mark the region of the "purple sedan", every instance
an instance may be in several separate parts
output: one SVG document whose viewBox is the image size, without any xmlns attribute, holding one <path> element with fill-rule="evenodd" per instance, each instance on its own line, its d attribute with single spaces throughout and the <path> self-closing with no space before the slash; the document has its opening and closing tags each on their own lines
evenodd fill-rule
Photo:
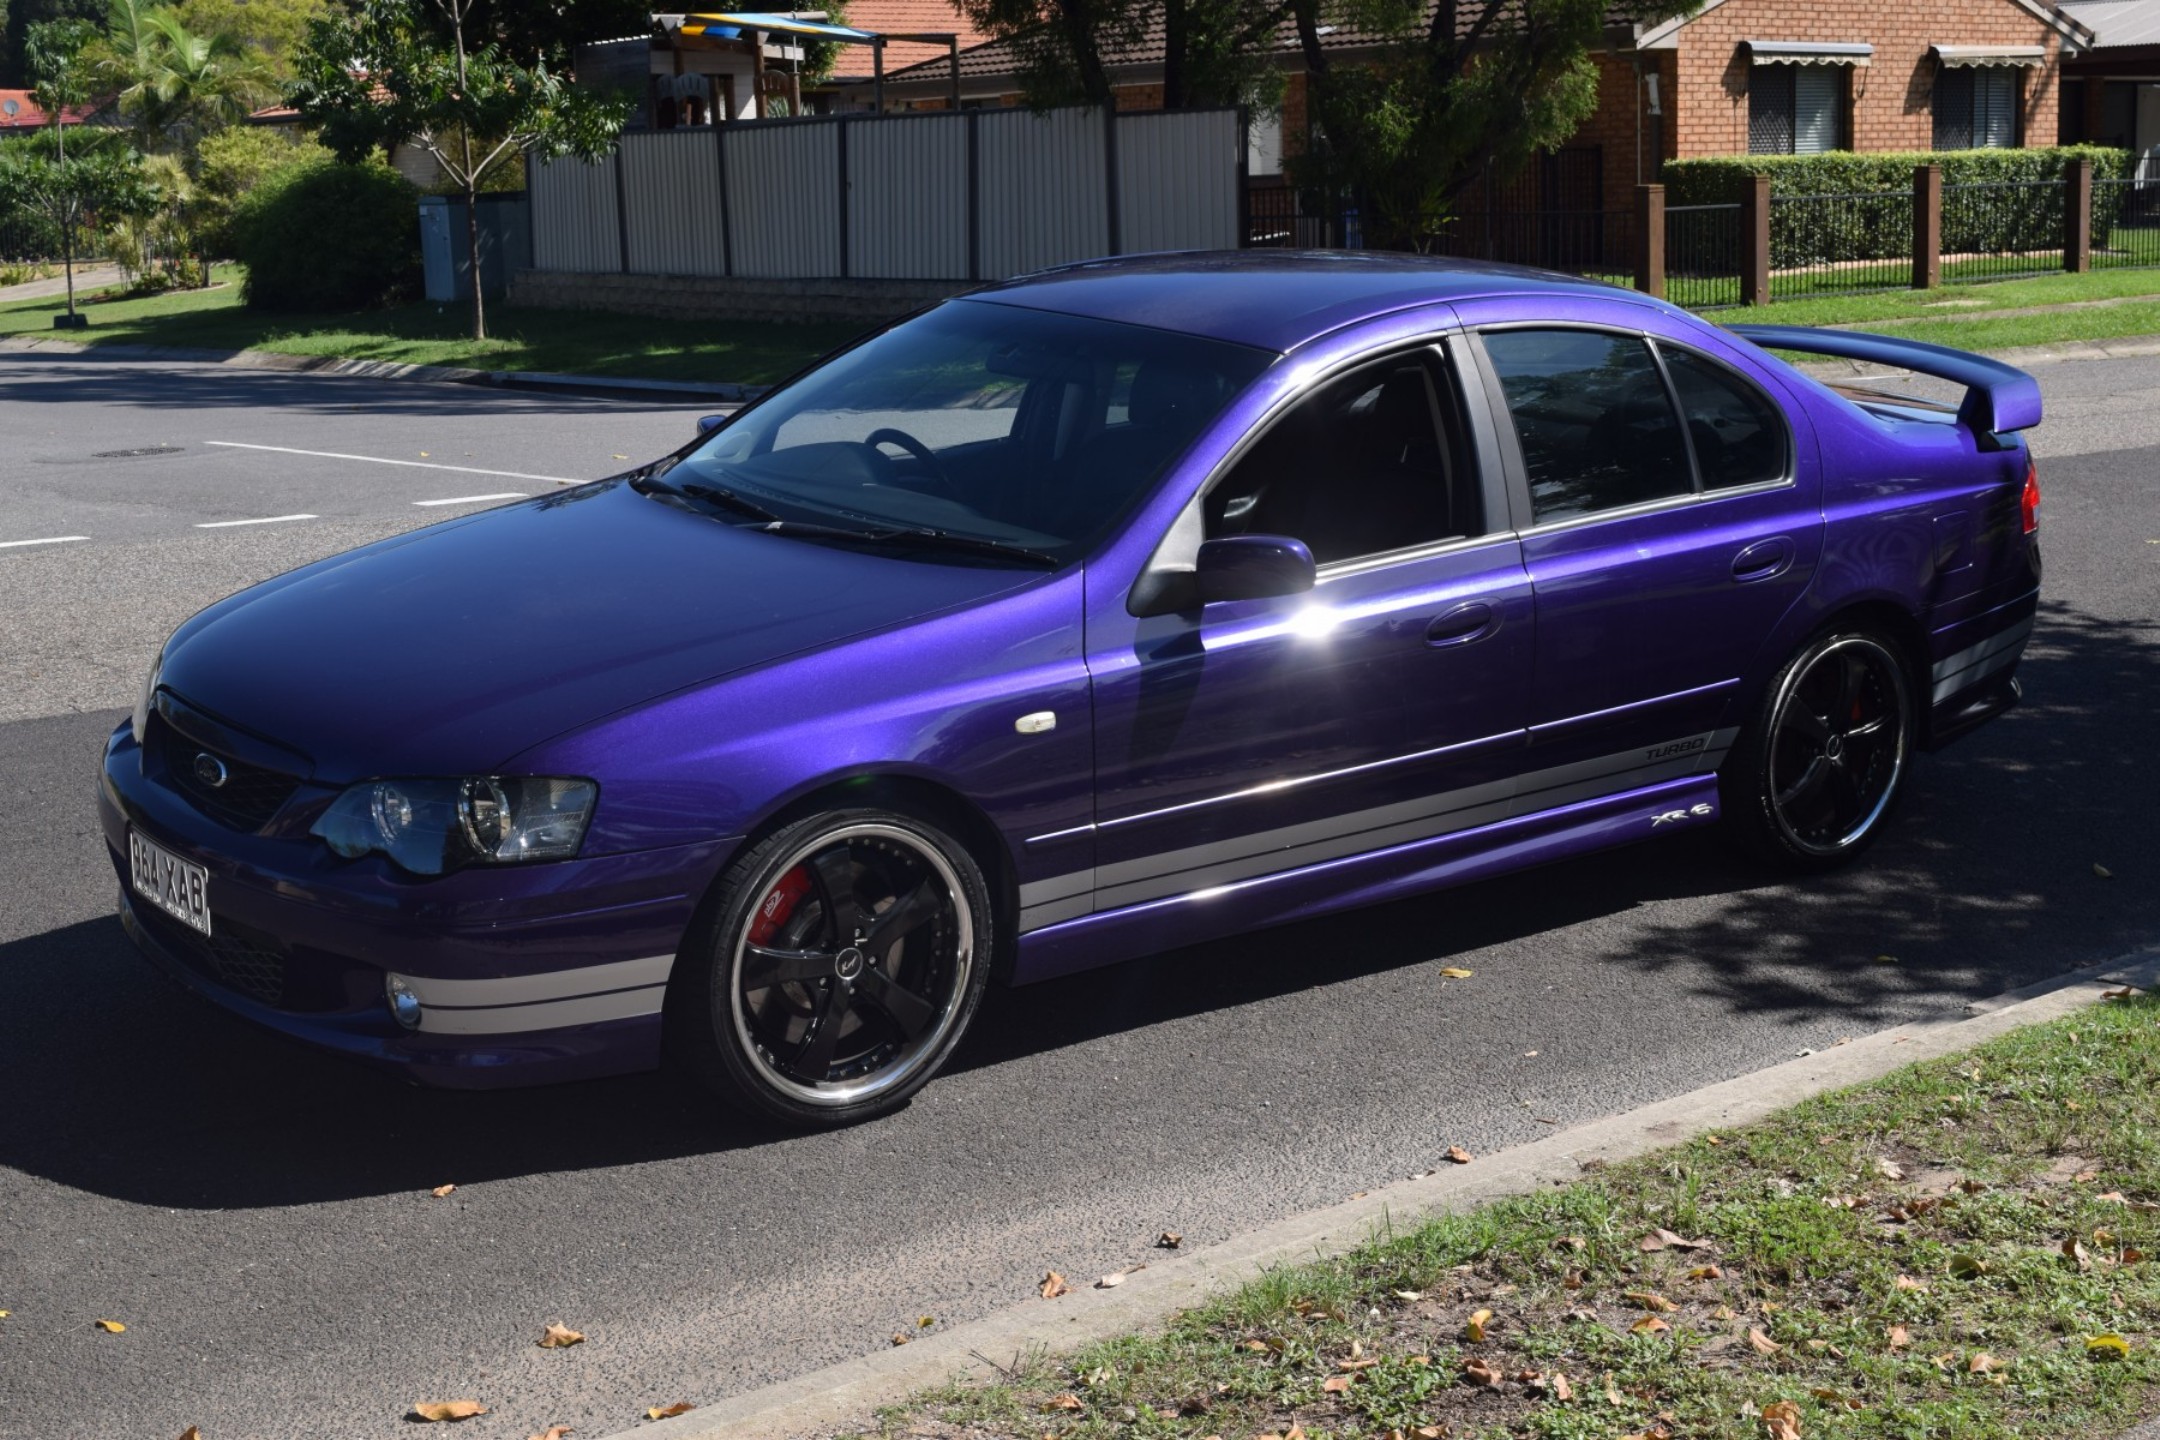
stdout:
<svg viewBox="0 0 2160 1440">
<path fill-rule="evenodd" d="M 678 1064 L 737 1106 L 794 1125 L 841 1124 L 900 1106 L 954 1053 L 990 979 L 1020 983 L 1714 823 L 1777 866 L 1815 871 L 1846 862 L 1880 834 L 1915 757 L 2009 707 L 2038 596 L 2037 482 L 2020 432 L 2041 419 L 2031 377 L 1983 358 L 1912 342 L 1816 330 L 1723 330 L 1645 296 L 1537 272 L 1366 254 L 1158 256 L 1073 266 L 981 290 L 879 331 L 639 470 L 335 555 L 221 601 L 177 630 L 104 755 L 99 807 L 128 931 L 149 958 L 215 1002 L 280 1031 L 444 1085 L 484 1086 Z M 1900 365 L 1963 387 L 1955 405 L 1822 385 L 1772 356 L 1770 346 Z"/>
</svg>

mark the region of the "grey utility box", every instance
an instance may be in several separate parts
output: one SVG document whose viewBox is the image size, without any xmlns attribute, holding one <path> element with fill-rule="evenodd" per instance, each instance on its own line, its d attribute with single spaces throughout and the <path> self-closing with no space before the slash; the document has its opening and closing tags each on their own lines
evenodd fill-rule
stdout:
<svg viewBox="0 0 2160 1440">
<path fill-rule="evenodd" d="M 441 302 L 469 299 L 472 294 L 465 203 L 457 197 L 427 195 L 418 202 L 427 300 Z M 496 301 L 506 296 L 511 272 L 532 266 L 530 207 L 526 191 L 479 195 L 478 208 L 483 295 Z"/>
</svg>

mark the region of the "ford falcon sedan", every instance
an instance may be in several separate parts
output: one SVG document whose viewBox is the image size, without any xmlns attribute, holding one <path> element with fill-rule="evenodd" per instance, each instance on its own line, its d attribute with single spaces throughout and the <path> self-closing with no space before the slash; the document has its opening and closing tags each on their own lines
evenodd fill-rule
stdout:
<svg viewBox="0 0 2160 1440">
<path fill-rule="evenodd" d="M 128 934 L 157 965 L 220 1005 L 284 1033 L 445 1086 L 500 1085 L 674 1065 L 754 1116 L 795 1126 L 850 1123 L 900 1106 L 954 1054 L 989 982 L 1024 983 L 1614 846 L 1718 825 L 1771 864 L 1806 872 L 1846 863 L 1882 833 L 1916 757 L 2010 707 L 2039 589 L 2038 482 L 2021 433 L 2042 417 L 2031 377 L 1987 359 L 1908 341 L 1817 330 L 1719 328 L 1646 296 L 1542 272 L 1369 253 L 1165 255 L 1076 265 L 976 291 L 877 331 L 640 469 L 337 554 L 219 601 L 174 632 L 103 757 L 99 804 Z M 1838 355 L 1951 381 L 1954 402 L 1820 384 L 1771 352 Z"/>
</svg>

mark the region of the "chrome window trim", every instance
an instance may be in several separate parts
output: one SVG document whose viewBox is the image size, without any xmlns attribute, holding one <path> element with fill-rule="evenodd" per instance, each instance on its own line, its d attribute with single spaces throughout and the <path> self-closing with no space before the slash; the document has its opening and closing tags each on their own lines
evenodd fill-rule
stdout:
<svg viewBox="0 0 2160 1440">
<path fill-rule="evenodd" d="M 1485 546 L 1517 542 L 1516 532 L 1510 530 L 1465 537 L 1453 537 L 1425 544 L 1322 565 L 1316 569 L 1315 588 L 1333 581 L 1400 564 L 1414 563 L 1441 556 Z"/>
<path fill-rule="evenodd" d="M 1790 478 L 1721 490 L 1697 492 L 1629 506 L 1572 516 L 1527 528 L 1520 533 L 1527 539 L 1607 521 L 1629 519 L 1734 498 L 1797 488 L 1796 479 Z"/>
</svg>

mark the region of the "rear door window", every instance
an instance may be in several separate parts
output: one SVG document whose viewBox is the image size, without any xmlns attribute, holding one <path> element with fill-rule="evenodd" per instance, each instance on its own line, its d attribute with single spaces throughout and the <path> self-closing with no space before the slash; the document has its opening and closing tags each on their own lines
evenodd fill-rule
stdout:
<svg viewBox="0 0 2160 1440">
<path fill-rule="evenodd" d="M 1667 391 L 1647 343 L 1638 337 L 1584 329 L 1512 329 L 1485 333 L 1481 338 L 1503 391 L 1520 444 L 1536 525 L 1692 494 L 1694 486 L 1684 441 Z"/>
</svg>

